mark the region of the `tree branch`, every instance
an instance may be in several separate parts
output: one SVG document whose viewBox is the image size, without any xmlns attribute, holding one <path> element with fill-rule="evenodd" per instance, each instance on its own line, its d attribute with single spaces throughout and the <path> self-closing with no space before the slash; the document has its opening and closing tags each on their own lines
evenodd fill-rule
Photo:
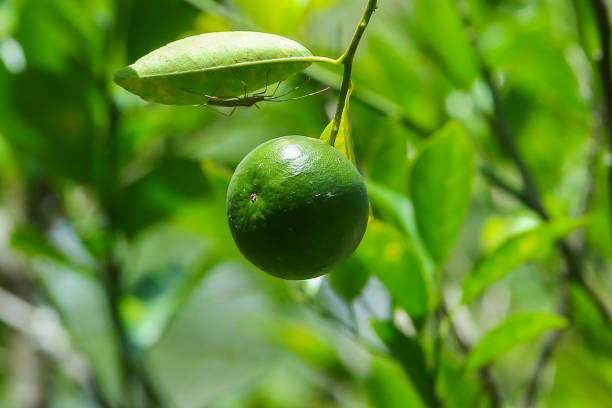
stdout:
<svg viewBox="0 0 612 408">
<path fill-rule="evenodd" d="M 491 401 L 491 408 L 498 408 L 502 406 L 503 397 L 499 388 L 492 376 L 489 366 L 484 366 L 477 371 L 483 388 L 488 391 Z M 469 353 L 471 347 L 459 334 L 454 322 L 450 319 L 450 331 L 459 346 L 465 354 Z"/>
<path fill-rule="evenodd" d="M 479 166 L 480 173 L 489 180 L 491 184 L 499 188 L 518 200 L 538 214 L 544 221 L 550 218 L 543 205 L 535 184 L 527 167 L 519 153 L 511 133 L 501 106 L 501 99 L 490 70 L 485 62 L 477 42 L 474 46 L 481 68 L 481 72 L 492 94 L 494 105 L 494 114 L 490 121 L 491 125 L 510 155 L 521 176 L 522 188 L 518 189 L 512 186 L 496 174 L 492 168 L 486 165 Z M 612 325 L 612 319 L 606 305 L 589 286 L 582 275 L 582 267 L 579 254 L 564 240 L 559 240 L 558 245 L 566 266 L 566 272 L 562 275 L 563 283 L 558 309 L 565 315 L 569 312 L 564 310 L 567 306 L 567 284 L 571 280 L 583 287 L 601 313 Z M 409 130 L 413 131 L 421 137 L 426 137 L 432 132 L 417 125 L 394 104 L 382 98 L 372 98 L 371 95 L 363 95 L 357 90 L 354 94 L 355 98 L 365 105 L 385 115 L 394 117 Z M 561 337 L 561 332 L 555 332 L 549 337 L 544 346 L 528 387 L 525 401 L 534 401 L 540 376 L 551 356 Z M 500 406 L 501 398 L 490 375 L 488 368 L 484 367 L 480 373 L 481 379 L 486 388 L 490 390 L 495 406 Z M 461 11 L 462 19 L 474 43 L 476 39 L 474 30 L 467 14 L 458 0 L 458 5 Z M 609 77 L 605 82 L 612 83 L 609 79 L 610 65 L 609 46 L 605 50 L 605 55 L 600 60 L 600 67 L 607 66 L 604 76 Z M 605 93 L 608 107 L 607 111 L 612 113 L 612 86 L 608 85 Z M 454 333 L 462 349 L 469 347 Z M 591 0 L 595 3 L 599 3 L 599 7 L 606 7 L 601 0 Z M 612 147 L 612 130 L 610 130 L 610 141 Z M 608 16 L 604 13 L 598 13 L 598 16 Z M 602 20 L 599 24 L 601 29 L 604 25 Z M 606 120 L 611 121 L 609 112 Z M 609 44 L 609 34 L 605 40 Z M 609 27 L 606 17 L 605 25 Z M 606 34 L 611 30 L 605 29 Z"/>
<path fill-rule="evenodd" d="M 125 323 L 121 314 L 119 307 L 123 294 L 121 283 L 122 272 L 115 259 L 114 248 L 114 242 L 116 238 L 116 215 L 118 210 L 116 201 L 118 185 L 117 175 L 118 171 L 118 142 L 117 138 L 120 115 L 118 108 L 109 92 L 108 97 L 109 120 L 108 137 L 108 151 L 111 164 L 110 177 L 108 181 L 105 208 L 110 223 L 109 234 L 109 244 L 102 271 L 102 279 L 108 304 L 111 321 L 119 346 L 123 392 L 125 397 L 128 401 L 133 397 L 133 386 L 142 390 L 146 399 L 153 407 L 164 407 L 164 402 L 158 393 L 149 376 L 138 360 L 138 349 L 132 342 L 126 329 Z"/>
<path fill-rule="evenodd" d="M 610 38 L 611 32 L 611 27 L 609 19 L 608 6 L 604 0 L 589 0 L 593 9 L 596 20 L 601 49 L 601 53 L 597 59 L 597 63 L 599 70 L 600 80 L 603 94 L 602 113 L 602 121 L 608 133 L 610 155 L 612 152 L 612 84 L 611 61 L 611 42 Z M 608 183 L 610 206 L 612 211 L 612 165 L 608 164 Z M 612 224 L 612 212 L 610 218 Z"/>
<path fill-rule="evenodd" d="M 508 152 L 521 177 L 523 188 L 520 194 L 513 193 L 509 189 L 503 188 L 512 194 L 535 212 L 544 220 L 549 220 L 550 216 L 545 210 L 533 179 L 526 165 L 520 156 L 503 111 L 499 92 L 488 67 L 484 59 L 472 24 L 464 2 L 458 0 L 458 6 L 464 26 L 468 32 L 483 76 L 492 95 L 494 108 L 494 115 L 492 119 L 492 124 L 501 143 Z M 603 314 L 608 320 L 608 324 L 612 321 L 603 301 L 588 286 L 584 280 L 581 261 L 579 256 L 565 240 L 559 240 L 557 243 L 566 265 L 566 270 L 561 277 L 561 293 L 558 308 L 558 313 L 569 317 L 567 286 L 570 280 L 582 285 Z M 549 337 L 542 349 L 535 369 L 530 379 L 524 401 L 524 407 L 531 407 L 537 395 L 540 378 L 545 366 L 552 356 L 561 338 L 561 332 L 556 332 Z M 607 68 L 609 72 L 609 24 L 607 41 L 608 57 Z M 610 88 L 610 95 L 612 98 L 612 88 Z M 492 182 L 499 182 L 494 178 Z"/>
<path fill-rule="evenodd" d="M 559 330 L 549 334 L 544 343 L 541 350 L 535 367 L 530 377 L 524 397 L 522 407 L 527 408 L 532 407 L 536 400 L 539 391 L 540 381 L 545 368 L 552 357 L 556 348 L 560 343 L 565 331 Z M 561 282 L 559 301 L 557 308 L 558 313 L 570 319 L 568 286 L 569 282 L 568 270 L 566 269 L 563 274 Z"/>
</svg>

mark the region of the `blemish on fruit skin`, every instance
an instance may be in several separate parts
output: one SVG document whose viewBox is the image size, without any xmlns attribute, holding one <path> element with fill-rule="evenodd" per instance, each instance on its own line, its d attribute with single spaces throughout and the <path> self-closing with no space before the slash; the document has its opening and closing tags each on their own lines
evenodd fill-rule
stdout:
<svg viewBox="0 0 612 408">
<path fill-rule="evenodd" d="M 335 196 L 332 192 L 328 192 L 326 195 L 326 197 L 330 198 Z"/>
<path fill-rule="evenodd" d="M 341 161 L 340 158 L 340 157 L 337 157 L 337 161 L 339 165 Z"/>
<path fill-rule="evenodd" d="M 250 200 L 253 204 L 257 199 L 257 195 L 256 193 L 252 193 L 250 196 Z"/>
</svg>

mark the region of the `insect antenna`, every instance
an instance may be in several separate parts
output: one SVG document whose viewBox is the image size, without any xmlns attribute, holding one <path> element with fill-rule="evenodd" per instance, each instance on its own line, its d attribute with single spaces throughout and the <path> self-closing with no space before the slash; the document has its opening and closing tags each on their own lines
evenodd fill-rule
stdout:
<svg viewBox="0 0 612 408">
<path fill-rule="evenodd" d="M 206 97 L 206 98 L 214 100 L 219 99 L 239 99 L 238 97 L 234 96 L 218 96 L 210 95 L 190 90 L 183 88 L 179 88 L 179 90 L 193 94 L 200 96 Z"/>
<path fill-rule="evenodd" d="M 275 103 L 290 101 L 302 99 L 308 97 L 322 93 L 330 89 L 329 85 L 328 87 L 325 88 L 311 93 L 310 93 L 296 97 L 279 100 L 275 98 L 271 98 L 264 100 L 267 102 L 277 102 Z"/>
<path fill-rule="evenodd" d="M 294 88 L 287 92 L 283 94 L 277 96 L 273 96 L 265 99 L 267 100 L 265 101 L 270 101 L 272 100 L 281 98 L 290 94 L 294 92 L 299 89 L 305 85 L 310 81 L 310 77 L 307 77 L 306 80 L 299 85 L 295 86 Z"/>
</svg>

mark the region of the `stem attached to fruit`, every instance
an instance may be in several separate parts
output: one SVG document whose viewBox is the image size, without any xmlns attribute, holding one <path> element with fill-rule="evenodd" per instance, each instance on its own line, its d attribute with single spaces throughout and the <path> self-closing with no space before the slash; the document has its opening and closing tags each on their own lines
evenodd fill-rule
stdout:
<svg viewBox="0 0 612 408">
<path fill-rule="evenodd" d="M 334 146 L 336 137 L 339 130 L 343 111 L 348 98 L 349 89 L 351 85 L 352 64 L 356 50 L 368 24 L 371 16 L 377 7 L 377 0 L 369 0 L 361 19 L 353 35 L 351 42 L 343 55 L 336 60 L 336 63 L 344 65 L 343 81 L 340 90 L 339 98 L 333 122 L 329 143 L 330 145 Z"/>
</svg>

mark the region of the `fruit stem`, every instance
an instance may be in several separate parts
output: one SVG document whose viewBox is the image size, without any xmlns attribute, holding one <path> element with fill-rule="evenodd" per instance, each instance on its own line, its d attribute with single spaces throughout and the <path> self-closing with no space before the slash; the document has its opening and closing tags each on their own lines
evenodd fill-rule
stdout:
<svg viewBox="0 0 612 408">
<path fill-rule="evenodd" d="M 377 7 L 377 0 L 368 0 L 361 19 L 354 33 L 351 41 L 345 52 L 335 62 L 344 65 L 343 81 L 340 89 L 340 93 L 333 122 L 329 143 L 330 145 L 334 146 L 339 129 L 343 111 L 348 98 L 349 90 L 351 83 L 352 65 L 355 54 L 360 41 L 369 22 L 371 16 Z"/>
</svg>

